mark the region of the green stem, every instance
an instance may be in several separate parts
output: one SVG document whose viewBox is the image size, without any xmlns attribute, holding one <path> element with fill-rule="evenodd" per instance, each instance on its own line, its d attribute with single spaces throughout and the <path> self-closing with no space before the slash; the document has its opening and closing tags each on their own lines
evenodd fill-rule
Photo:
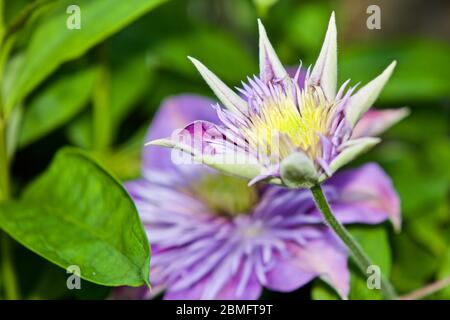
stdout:
<svg viewBox="0 0 450 320">
<path fill-rule="evenodd" d="M 3 279 L 3 283 L 5 290 L 5 296 L 7 300 L 19 300 L 19 293 L 16 275 L 14 266 L 12 250 L 12 243 L 6 234 L 1 234 L 1 247 L 0 249 L 2 253 L 2 264 L 1 268 Z"/>
<path fill-rule="evenodd" d="M 312 187 L 311 191 L 317 206 L 319 209 L 328 225 L 332 228 L 336 235 L 340 238 L 347 248 L 350 254 L 360 271 L 365 275 L 369 267 L 373 264 L 360 246 L 340 222 L 336 219 L 331 210 L 320 185 Z M 389 300 L 396 299 L 397 295 L 393 287 L 386 278 L 382 277 L 381 280 L 381 289 L 385 298 Z"/>
<path fill-rule="evenodd" d="M 10 190 L 9 165 L 7 147 L 7 140 L 6 133 L 7 131 L 6 124 L 0 111 L 0 201 L 7 201 L 10 196 Z"/>
<path fill-rule="evenodd" d="M 10 299 L 12 300 L 19 299 L 19 293 L 15 271 L 12 252 L 12 243 L 6 234 L 0 235 L 1 246 L 0 248 L 2 265 L 1 266 L 1 274 L 3 277 L 3 282 L 6 299 Z M 6 135 L 6 125 L 0 113 L 0 192 L 0 202 L 9 200 L 10 196 L 10 188 L 9 165 L 7 150 Z"/>
<path fill-rule="evenodd" d="M 100 47 L 100 52 L 101 60 L 99 69 L 99 73 L 95 88 L 93 95 L 93 121 L 94 143 L 94 150 L 102 152 L 107 152 L 111 143 L 111 130 L 110 107 L 109 99 L 110 89 L 110 76 L 108 67 L 106 61 L 106 50 L 104 47 Z"/>
<path fill-rule="evenodd" d="M 107 87 L 108 79 L 107 70 L 101 70 L 99 78 L 94 95 L 93 100 L 93 109 L 94 131 L 94 149 L 98 151 L 107 151 L 109 147 L 110 143 L 110 139 L 111 135 L 110 130 L 109 107 L 108 102 L 108 91 Z"/>
<path fill-rule="evenodd" d="M 5 5 L 4 0 L 0 0 L 0 43 L 2 42 L 5 34 L 5 28 L 4 17 Z"/>
</svg>

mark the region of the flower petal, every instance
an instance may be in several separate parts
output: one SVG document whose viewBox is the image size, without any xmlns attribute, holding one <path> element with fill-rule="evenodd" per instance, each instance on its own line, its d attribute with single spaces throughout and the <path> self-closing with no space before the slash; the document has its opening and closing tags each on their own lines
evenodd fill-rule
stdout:
<svg viewBox="0 0 450 320">
<path fill-rule="evenodd" d="M 303 89 L 304 87 L 306 75 L 306 70 L 303 69 L 300 64 L 300 66 L 294 67 L 288 67 L 286 70 L 289 76 L 298 82 L 297 83 L 299 89 Z"/>
<path fill-rule="evenodd" d="M 344 148 L 336 158 L 330 163 L 329 167 L 331 175 L 337 171 L 337 170 L 351 161 L 361 154 L 365 152 L 381 141 L 379 138 L 369 137 L 366 137 L 347 141 L 343 146 Z M 321 176 L 320 180 L 323 181 L 327 177 Z"/>
<path fill-rule="evenodd" d="M 249 152 L 243 147 L 231 141 L 222 133 L 222 129 L 212 123 L 204 121 L 196 121 L 186 126 L 185 129 L 179 130 L 170 138 L 154 140 L 145 144 L 165 147 L 180 150 L 182 154 L 172 151 L 172 161 L 177 164 L 197 164 L 202 163 L 208 166 L 225 173 L 249 179 L 252 179 L 260 174 L 263 168 L 253 154 Z"/>
<path fill-rule="evenodd" d="M 146 136 L 145 141 L 149 141 L 167 137 L 172 135 L 171 134 L 176 130 L 196 120 L 204 120 L 215 123 L 220 123 L 216 112 L 211 106 L 215 101 L 197 95 L 189 94 L 180 95 L 171 97 L 164 100 L 161 105 L 153 120 Z M 144 148 L 142 155 L 143 159 L 143 168 L 145 171 L 152 170 L 156 172 L 165 171 L 178 171 L 182 168 L 175 167 L 171 160 L 171 151 L 163 148 Z"/>
<path fill-rule="evenodd" d="M 196 59 L 191 57 L 187 57 L 190 59 L 201 75 L 213 91 L 217 97 L 223 104 L 226 108 L 233 112 L 238 113 L 247 109 L 247 103 L 237 94 L 224 83 L 213 73 L 199 61 Z"/>
<path fill-rule="evenodd" d="M 331 232 L 325 232 L 325 236 L 311 241 L 305 246 L 300 248 L 297 254 L 297 259 L 299 266 L 306 270 L 317 273 L 321 278 L 323 280 L 331 285 L 343 299 L 347 299 L 349 293 L 350 277 L 347 261 L 347 252 L 339 240 Z"/>
<path fill-rule="evenodd" d="M 356 169 L 346 170 L 338 173 L 332 177 L 325 183 L 325 187 L 330 187 L 336 190 L 336 194 L 331 201 L 331 206 L 338 220 L 344 223 L 365 223 L 372 224 L 379 223 L 389 218 L 393 224 L 395 229 L 399 231 L 401 227 L 400 202 L 399 197 L 394 188 L 391 179 L 383 170 L 380 166 L 374 163 L 370 163 Z"/>
<path fill-rule="evenodd" d="M 171 291 L 169 287 L 169 289 L 164 295 L 164 300 L 200 300 L 205 286 L 208 282 L 208 278 L 206 278 L 201 281 L 200 281 L 194 286 L 187 289 L 176 291 Z"/>
<path fill-rule="evenodd" d="M 393 61 L 382 73 L 363 87 L 355 94 L 351 97 L 347 106 L 346 107 L 346 118 L 351 126 L 354 127 L 359 120 L 364 114 L 372 105 L 378 97 L 382 90 L 385 85 L 389 79 L 396 65 L 396 61 Z"/>
<path fill-rule="evenodd" d="M 268 83 L 277 79 L 287 79 L 288 75 L 284 67 L 280 61 L 267 36 L 266 31 L 260 19 L 258 19 L 259 37 L 259 52 L 260 74 L 260 78 L 264 83 Z"/>
<path fill-rule="evenodd" d="M 230 275 L 230 267 L 228 266 L 225 268 L 221 268 L 217 269 L 191 287 L 184 290 L 174 291 L 168 290 L 164 296 L 164 300 L 254 300 L 258 299 L 262 291 L 262 287 L 254 273 L 251 273 L 243 287 L 242 285 L 242 281 L 245 276 L 245 271 L 242 267 L 234 275 Z"/>
<path fill-rule="evenodd" d="M 309 241 L 304 246 L 294 245 L 289 246 L 291 255 L 279 261 L 266 275 L 268 281 L 266 286 L 271 289 L 284 292 L 292 291 L 306 284 L 314 278 L 318 276 L 331 285 L 339 294 L 342 298 L 346 299 L 349 292 L 349 271 L 347 265 L 347 254 L 345 249 L 339 241 L 328 231 L 324 231 L 323 236 Z"/>
<path fill-rule="evenodd" d="M 376 136 L 386 130 L 390 127 L 403 119 L 410 114 L 410 110 L 405 107 L 404 108 L 394 109 L 381 110 L 377 110 L 373 109 L 368 111 L 358 122 L 353 130 L 352 134 L 352 138 L 357 138 L 365 136 Z"/>
<path fill-rule="evenodd" d="M 310 77 L 311 84 L 320 85 L 324 92 L 328 100 L 333 101 L 336 95 L 337 77 L 337 35 L 335 17 L 334 11 L 330 18 L 328 28 L 321 51 L 312 71 Z"/>
<path fill-rule="evenodd" d="M 294 256 L 287 258 L 278 257 L 277 261 L 273 267 L 266 274 L 267 282 L 265 286 L 269 289 L 281 292 L 291 292 L 305 285 L 319 275 L 315 272 L 304 270 L 298 263 L 299 256 L 298 255 L 298 246 L 291 245 L 290 247 Z"/>
<path fill-rule="evenodd" d="M 114 288 L 112 292 L 111 291 L 110 299 L 115 300 L 147 300 L 151 298 L 151 291 L 146 286 L 138 287 L 130 287 L 122 286 L 124 287 L 120 287 Z"/>
</svg>

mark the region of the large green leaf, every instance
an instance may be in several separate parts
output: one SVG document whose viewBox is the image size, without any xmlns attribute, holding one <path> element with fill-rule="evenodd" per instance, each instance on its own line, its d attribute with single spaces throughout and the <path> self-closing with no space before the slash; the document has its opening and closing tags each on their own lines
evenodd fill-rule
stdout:
<svg viewBox="0 0 450 320">
<path fill-rule="evenodd" d="M 90 97 L 95 82 L 96 72 L 96 68 L 89 68 L 70 74 L 66 75 L 58 79 L 42 91 L 34 98 L 30 102 L 24 109 L 23 121 L 19 141 L 19 146 L 23 147 L 40 138 L 54 129 L 68 121 L 84 107 Z"/>
<path fill-rule="evenodd" d="M 82 278 L 98 284 L 110 286 L 119 286 L 123 285 L 138 286 L 148 282 L 150 253 L 149 244 L 132 200 L 122 186 L 95 162 L 82 152 L 71 149 L 63 149 L 56 156 L 49 169 L 26 190 L 20 201 L 0 205 L 0 227 L 25 246 L 54 263 L 64 268 L 74 264 L 80 267 Z"/>
<path fill-rule="evenodd" d="M 81 8 L 81 29 L 70 30 L 65 26 L 69 16 L 66 12 L 66 8 L 74 2 L 69 0 L 62 0 L 43 18 L 39 26 L 33 35 L 26 51 L 25 61 L 13 87 L 11 94 L 7 99 L 6 109 L 9 110 L 61 64 L 82 55 L 90 48 L 121 28 L 166 0 L 95 0 L 79 0 L 76 4 Z"/>
</svg>

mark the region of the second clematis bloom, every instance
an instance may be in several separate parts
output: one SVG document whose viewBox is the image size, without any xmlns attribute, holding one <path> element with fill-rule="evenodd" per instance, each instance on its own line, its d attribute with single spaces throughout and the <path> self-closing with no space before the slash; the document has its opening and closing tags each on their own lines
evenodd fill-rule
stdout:
<svg viewBox="0 0 450 320">
<path fill-rule="evenodd" d="M 379 142 L 379 138 L 369 136 L 381 131 L 407 114 L 407 109 L 384 112 L 371 112 L 367 117 L 363 117 L 375 101 L 394 70 L 396 62 L 392 62 L 382 73 L 355 93 L 356 86 L 348 88 L 349 79 L 337 91 L 337 53 L 335 17 L 333 12 L 322 48 L 314 67 L 301 77 L 301 68 L 292 77 L 282 65 L 267 37 L 264 27 L 259 20 L 259 49 L 260 71 L 259 76 L 249 77 L 236 92 L 227 86 L 198 60 L 190 58 L 193 63 L 222 104 L 213 106 L 223 125 L 217 125 L 207 121 L 198 120 L 177 131 L 169 138 L 151 141 L 150 144 L 178 149 L 190 155 L 195 161 L 203 163 L 226 173 L 244 177 L 250 180 L 250 185 L 263 180 L 267 182 L 296 188 L 313 186 L 321 183 L 350 161 Z"/>
<path fill-rule="evenodd" d="M 162 148 L 148 148 L 143 151 L 142 177 L 125 184 L 137 207 L 152 247 L 150 279 L 153 289 L 123 287 L 115 290 L 113 296 L 117 299 L 147 299 L 164 291 L 164 299 L 258 299 L 264 287 L 281 292 L 288 292 L 298 289 L 318 277 L 330 284 L 342 298 L 348 298 L 350 273 L 347 264 L 347 251 L 340 241 L 325 224 L 308 190 L 297 190 L 276 186 L 260 184 L 248 187 L 244 179 L 223 175 L 202 165 L 176 165 L 170 161 L 170 151 Z M 346 170 L 338 173 L 323 184 L 324 191 L 339 221 L 345 224 L 377 224 L 389 219 L 396 228 L 400 228 L 401 221 L 399 200 L 390 179 L 377 164 L 367 164 L 356 169 Z M 200 96 L 183 95 L 166 99 L 152 122 L 147 138 L 153 139 L 165 136 L 175 128 L 195 119 L 208 120 L 215 124 L 219 121 L 208 105 L 211 101 Z"/>
</svg>

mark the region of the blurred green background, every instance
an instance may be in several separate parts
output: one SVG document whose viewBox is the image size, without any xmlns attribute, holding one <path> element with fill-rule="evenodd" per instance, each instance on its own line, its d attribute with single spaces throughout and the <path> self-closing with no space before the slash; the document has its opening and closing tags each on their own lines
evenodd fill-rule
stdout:
<svg viewBox="0 0 450 320">
<path fill-rule="evenodd" d="M 366 231 L 356 226 L 352 231 L 362 242 L 371 256 L 391 273 L 392 281 L 400 293 L 405 293 L 433 281 L 450 275 L 450 158 L 449 135 L 450 105 L 450 1 L 388 0 L 299 1 L 290 0 L 179 0 L 162 4 L 94 46 L 74 60 L 64 63 L 41 84 L 31 92 L 21 105 L 21 126 L 15 158 L 12 165 L 13 189 L 16 193 L 46 168 L 57 150 L 65 145 L 79 146 L 91 152 L 120 179 L 127 180 L 139 175 L 141 151 L 145 132 L 162 99 L 171 95 L 188 92 L 211 96 L 211 92 L 186 58 L 188 54 L 202 61 L 230 85 L 237 85 L 241 79 L 257 72 L 257 18 L 261 17 L 275 48 L 286 65 L 297 65 L 301 59 L 304 65 L 313 64 L 320 49 L 331 10 L 336 11 L 338 31 L 339 73 L 340 83 L 351 77 L 353 83 L 371 80 L 394 59 L 398 61 L 397 70 L 376 104 L 377 108 L 393 108 L 407 106 L 413 111 L 409 117 L 383 135 L 384 142 L 357 162 L 375 161 L 381 164 L 391 176 L 402 200 L 403 229 L 396 235 L 388 224 Z M 22 286 L 21 290 L 26 298 L 106 298 L 110 289 L 82 281 L 82 290 L 67 291 L 66 272 L 16 244 L 14 250 Z M 266 292 L 262 298 L 310 298 L 329 298 L 333 296 L 323 284 L 316 282 L 291 294 Z M 19 33 L 13 53 L 28 46 L 36 28 L 51 14 L 51 10 L 33 16 Z M 370 30 L 366 27 L 367 7 L 376 3 L 381 9 L 381 30 Z M 31 1 L 6 1 L 6 19 L 12 19 Z M 352 298 L 375 298 L 360 288 L 361 283 L 355 275 L 352 279 Z M 450 288 L 435 294 L 431 298 L 450 299 Z"/>
</svg>

